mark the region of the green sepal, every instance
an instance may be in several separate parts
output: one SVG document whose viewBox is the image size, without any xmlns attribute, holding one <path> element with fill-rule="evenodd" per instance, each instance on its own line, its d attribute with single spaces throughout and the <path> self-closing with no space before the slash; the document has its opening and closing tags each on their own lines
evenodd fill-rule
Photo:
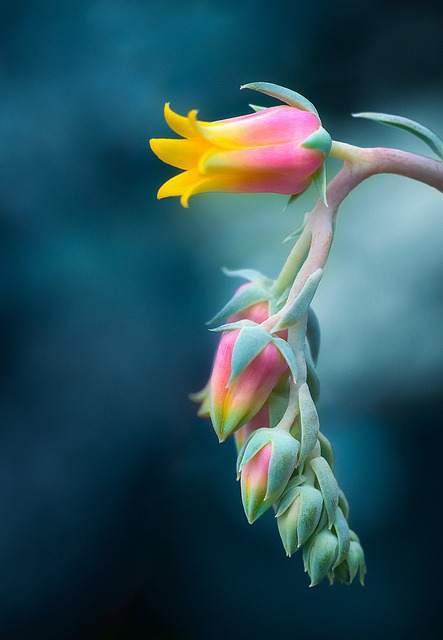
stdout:
<svg viewBox="0 0 443 640">
<path fill-rule="evenodd" d="M 230 317 L 257 303 L 265 301 L 269 298 L 269 293 L 259 282 L 252 282 L 249 284 L 245 285 L 239 290 L 233 296 L 227 303 L 211 320 L 206 323 L 208 325 L 225 320 Z"/>
<path fill-rule="evenodd" d="M 267 107 L 260 106 L 252 104 L 249 104 L 249 107 L 254 110 L 252 111 L 258 112 L 267 109 Z"/>
<path fill-rule="evenodd" d="M 287 342 L 281 338 L 273 335 L 272 338 L 272 342 L 277 348 L 280 352 L 282 356 L 286 361 L 291 372 L 292 377 L 295 382 L 297 375 L 297 366 L 295 356 L 291 348 Z"/>
<path fill-rule="evenodd" d="M 286 485 L 294 469 L 299 451 L 300 443 L 286 431 L 277 428 L 272 430 L 272 434 L 271 438 L 272 444 L 272 450 L 269 464 L 267 489 L 265 497 L 265 501 L 269 500 L 273 502 L 280 496 Z"/>
<path fill-rule="evenodd" d="M 362 586 L 364 586 L 364 576 L 366 572 L 366 567 L 363 549 L 362 548 L 359 542 L 351 540 L 349 550 L 346 559 L 346 563 L 348 567 L 349 573 L 349 583 L 351 583 L 359 570 L 359 579 Z"/>
<path fill-rule="evenodd" d="M 300 94 L 289 89 L 271 83 L 263 82 L 255 82 L 242 85 L 240 89 L 246 88 L 257 91 L 278 99 L 298 109 L 311 112 L 320 120 L 319 114 L 313 104 L 306 98 Z"/>
<path fill-rule="evenodd" d="M 349 550 L 348 555 L 346 559 L 346 564 L 348 568 L 349 574 L 349 585 L 353 580 L 358 572 L 360 557 L 358 546 L 359 547 L 358 543 L 351 541 Z"/>
<path fill-rule="evenodd" d="M 310 554 L 314 539 L 313 535 L 307 542 L 304 546 L 303 553 L 303 560 L 304 570 L 305 574 L 309 570 L 309 566 Z"/>
<path fill-rule="evenodd" d="M 244 465 L 252 459 L 260 449 L 271 441 L 271 428 L 264 427 L 256 430 L 251 434 L 245 442 L 239 453 L 237 461 L 237 473 L 241 473 Z"/>
<path fill-rule="evenodd" d="M 336 515 L 334 523 L 334 528 L 337 535 L 338 543 L 337 559 L 336 560 L 333 567 L 334 568 L 342 562 L 348 553 L 350 546 L 350 533 L 348 525 L 343 513 L 340 507 L 337 507 Z"/>
<path fill-rule="evenodd" d="M 333 471 L 334 467 L 334 457 L 332 447 L 329 441 L 320 430 L 318 434 L 318 439 L 320 443 L 321 449 L 321 454 L 326 460 L 332 471 Z M 339 488 L 339 504 L 343 510 L 345 514 L 346 514 L 346 506 L 344 510 L 343 506 L 340 500 L 340 496 L 342 493 L 344 498 L 343 492 Z M 347 519 L 348 515 L 345 515 Z"/>
<path fill-rule="evenodd" d="M 192 402 L 199 403 L 204 402 L 207 397 L 209 393 L 210 381 L 208 381 L 204 387 L 199 391 L 194 393 L 189 394 L 189 398 Z"/>
<path fill-rule="evenodd" d="M 311 578 L 311 582 L 310 587 L 314 586 L 322 581 L 334 564 L 337 551 L 337 538 L 331 531 L 324 529 L 315 536 L 309 554 L 309 562 L 308 571 Z"/>
<path fill-rule="evenodd" d="M 340 582 L 345 583 L 349 585 L 350 583 L 349 571 L 346 560 L 329 572 L 328 576 L 329 576 L 331 586 L 333 583 L 336 577 Z"/>
<path fill-rule="evenodd" d="M 286 411 L 288 404 L 288 395 L 289 393 L 287 389 L 283 389 L 282 392 L 276 391 L 275 386 L 266 403 L 268 407 L 269 415 L 269 421 L 270 427 L 276 426 L 281 420 L 283 416 Z M 284 383 L 288 382 L 289 378 Z"/>
<path fill-rule="evenodd" d="M 324 499 L 325 507 L 328 517 L 328 525 L 329 529 L 333 526 L 338 505 L 338 498 L 339 492 L 337 482 L 330 467 L 325 458 L 320 456 L 310 460 L 310 465 L 316 476 Z"/>
<path fill-rule="evenodd" d="M 238 277 L 242 278 L 251 282 L 260 282 L 267 285 L 273 285 L 274 281 L 256 270 L 247 268 L 243 269 L 235 270 L 230 270 L 225 267 L 222 267 L 222 272 L 228 277 Z"/>
<path fill-rule="evenodd" d="M 279 298 L 271 297 L 268 302 L 269 316 L 273 315 L 281 310 L 286 302 L 290 289 L 289 286 Z"/>
<path fill-rule="evenodd" d="M 326 158 L 328 156 L 331 149 L 332 144 L 332 140 L 330 135 L 322 126 L 306 138 L 300 146 L 304 148 L 320 151 Z"/>
<path fill-rule="evenodd" d="M 369 112 L 360 112 L 362 113 L 352 114 L 353 117 L 366 118 L 387 125 L 396 127 L 406 131 L 418 137 L 428 145 L 441 160 L 443 160 L 443 141 L 434 133 L 424 126 L 408 118 L 400 116 L 381 113 Z"/>
<path fill-rule="evenodd" d="M 309 342 L 310 350 L 314 364 L 317 364 L 320 346 L 320 341 L 321 337 L 319 321 L 315 313 L 311 307 L 309 307 L 306 334 Z"/>
<path fill-rule="evenodd" d="M 298 547 L 302 546 L 309 538 L 315 530 L 317 526 L 321 516 L 323 504 L 323 498 L 321 492 L 312 486 L 307 485 L 301 487 L 300 496 L 300 511 L 297 525 Z"/>
<path fill-rule="evenodd" d="M 286 431 L 279 429 L 262 428 L 257 430 L 249 437 L 248 442 L 237 465 L 238 471 L 241 474 L 246 464 L 265 446 L 271 443 L 271 452 L 267 474 L 266 494 L 262 499 L 259 495 L 252 486 L 248 492 L 242 492 L 242 501 L 248 521 L 252 523 L 266 511 L 281 495 L 293 471 L 298 453 L 299 443 Z"/>
<path fill-rule="evenodd" d="M 342 510 L 345 517 L 347 521 L 349 517 L 349 504 L 343 491 L 339 488 L 339 499 L 338 504 L 339 506 Z M 331 466 L 330 464 L 331 468 L 334 468 Z M 332 448 L 331 451 L 332 453 Z"/>
<path fill-rule="evenodd" d="M 350 530 L 350 537 L 351 541 L 357 542 L 361 545 L 360 540 L 357 534 L 352 530 Z"/>
<path fill-rule="evenodd" d="M 315 534 L 319 533 L 321 531 L 327 526 L 328 520 L 328 515 L 325 507 L 324 507 L 321 514 L 319 522 L 316 529 Z"/>
<path fill-rule="evenodd" d="M 316 188 L 319 196 L 321 200 L 322 200 L 326 207 L 328 207 L 327 197 L 326 190 L 327 183 L 326 172 L 325 164 L 322 164 L 320 168 L 314 172 L 313 177 L 313 181 Z"/>
<path fill-rule="evenodd" d="M 312 450 L 317 440 L 319 429 L 319 420 L 316 408 L 311 396 L 308 385 L 305 383 L 300 386 L 298 402 L 299 406 L 301 429 L 301 445 L 299 455 L 298 464 L 302 463 L 307 457 Z"/>
<path fill-rule="evenodd" d="M 200 406 L 197 412 L 197 416 L 205 418 L 210 418 L 210 403 L 209 399 L 210 387 L 210 379 L 205 386 L 201 391 L 195 393 L 189 394 L 189 399 L 193 402 L 200 403 Z"/>
<path fill-rule="evenodd" d="M 323 274 L 323 269 L 319 268 L 312 274 L 308 278 L 302 289 L 283 316 L 274 327 L 271 332 L 274 333 L 287 328 L 295 324 L 300 318 L 306 314 L 317 289 Z"/>
<path fill-rule="evenodd" d="M 277 518 L 281 516 L 289 507 L 292 504 L 299 492 L 300 486 L 306 481 L 306 477 L 302 474 L 291 477 L 277 505 L 277 510 L 275 516 Z"/>
<path fill-rule="evenodd" d="M 323 502 L 321 492 L 309 485 L 303 485 L 297 487 L 289 492 L 289 496 L 285 494 L 285 499 L 278 511 L 277 520 L 280 535 L 288 557 L 293 553 L 309 539 L 315 529 L 320 518 Z M 294 504 L 298 498 L 298 505 Z M 289 508 L 294 505 L 294 509 Z"/>
<path fill-rule="evenodd" d="M 304 193 L 304 189 L 303 191 L 297 194 L 292 194 L 288 200 L 288 201 L 283 210 L 284 213 L 288 208 L 290 206 Z M 286 241 L 285 239 L 284 243 Z"/>
<path fill-rule="evenodd" d="M 236 322 L 224 324 L 218 327 L 208 329 L 213 332 L 230 331 L 244 328 L 245 327 L 258 327 L 259 325 L 251 320 L 247 319 L 243 319 Z"/>
<path fill-rule="evenodd" d="M 234 344 L 231 360 L 231 372 L 230 377 L 226 386 L 229 386 L 235 378 L 237 378 L 273 338 L 265 331 L 258 326 L 254 327 L 243 327 L 240 331 Z"/>
<path fill-rule="evenodd" d="M 320 384 L 318 375 L 312 359 L 311 352 L 307 338 L 305 344 L 305 358 L 307 370 L 307 381 L 311 394 L 313 400 L 315 404 L 317 404 L 320 396 Z"/>
<path fill-rule="evenodd" d="M 305 222 L 303 222 L 297 229 L 285 238 L 282 242 L 283 244 L 287 242 L 295 239 L 299 237 L 301 234 L 305 226 Z"/>
</svg>

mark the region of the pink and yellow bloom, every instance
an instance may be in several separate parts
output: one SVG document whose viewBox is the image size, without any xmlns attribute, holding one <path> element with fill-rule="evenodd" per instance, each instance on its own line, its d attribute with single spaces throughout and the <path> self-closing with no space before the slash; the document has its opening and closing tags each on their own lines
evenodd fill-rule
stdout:
<svg viewBox="0 0 443 640">
<path fill-rule="evenodd" d="M 235 193 L 248 192 L 264 192 L 291 195 L 299 194 L 307 188 L 314 174 L 321 166 L 325 158 L 325 151 L 320 147 L 304 143 L 323 127 L 314 113 L 286 105 L 267 108 L 251 114 L 213 122 L 197 121 L 197 110 L 190 111 L 187 117 L 176 114 L 165 104 L 165 118 L 171 129 L 184 139 L 151 139 L 150 144 L 155 154 L 163 161 L 184 171 L 166 182 L 159 190 L 157 197 L 180 196 L 182 205 L 186 207 L 190 196 L 198 193 L 214 191 Z"/>
<path fill-rule="evenodd" d="M 217 352 L 210 381 L 209 403 L 212 423 L 221 442 L 246 423 L 261 409 L 280 377 L 286 370 L 288 365 L 275 345 L 270 342 L 235 379 L 229 383 L 231 375 L 231 364 L 232 354 L 239 330 L 224 332 L 221 338 Z"/>
</svg>

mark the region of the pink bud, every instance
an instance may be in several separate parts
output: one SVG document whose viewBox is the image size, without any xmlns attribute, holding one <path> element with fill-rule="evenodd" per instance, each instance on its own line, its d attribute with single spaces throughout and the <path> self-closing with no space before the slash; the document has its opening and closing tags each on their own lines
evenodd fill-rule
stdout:
<svg viewBox="0 0 443 640">
<path fill-rule="evenodd" d="M 272 443 L 270 442 L 258 451 L 253 458 L 246 463 L 241 472 L 241 491 L 244 508 L 250 524 L 261 515 L 270 505 L 264 501 L 267 492 L 269 468 L 272 452 Z"/>
<path fill-rule="evenodd" d="M 231 363 L 232 353 L 239 330 L 223 333 L 217 352 L 212 373 L 210 385 L 210 412 L 214 428 L 221 441 L 249 421 L 262 407 L 280 377 L 287 370 L 287 364 L 274 344 L 269 342 L 264 348 L 241 373 L 228 385 L 231 373 Z"/>
</svg>

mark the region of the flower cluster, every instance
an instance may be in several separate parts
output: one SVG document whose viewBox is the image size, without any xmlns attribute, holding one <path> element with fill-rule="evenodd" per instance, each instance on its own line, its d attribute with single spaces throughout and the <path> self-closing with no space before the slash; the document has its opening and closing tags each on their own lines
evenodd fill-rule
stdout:
<svg viewBox="0 0 443 640">
<path fill-rule="evenodd" d="M 307 222 L 276 281 L 250 269 L 227 273 L 247 280 L 211 322 L 225 323 L 213 330 L 222 332 L 209 381 L 203 390 L 191 398 L 200 403 L 199 416 L 210 417 L 220 443 L 233 434 L 237 449 L 237 470 L 246 517 L 251 524 L 270 508 L 274 508 L 281 540 L 288 556 L 303 546 L 303 559 L 313 587 L 326 577 L 350 583 L 358 572 L 362 583 L 366 568 L 362 548 L 356 534 L 349 529 L 347 502 L 333 475 L 333 458 L 330 444 L 320 431 L 316 405 L 319 394 L 319 385 L 315 367 L 319 348 L 318 323 L 310 305 L 323 274 L 323 267 L 333 234 L 333 216 L 324 214 Z M 313 181 L 320 194 L 320 205 L 327 208 L 324 160 L 331 151 L 332 139 L 323 128 L 315 107 L 299 94 L 267 83 L 244 85 L 279 99 L 286 104 L 268 108 L 253 107 L 255 113 L 217 122 L 204 122 L 197 119 L 197 111 L 191 111 L 186 118 L 176 114 L 166 104 L 164 117 L 171 128 L 181 139 L 153 139 L 150 146 L 160 159 L 184 171 L 166 182 L 159 190 L 158 197 L 180 196 L 182 205 L 187 206 L 190 195 L 211 191 L 236 192 L 270 192 L 290 195 L 290 202 Z"/>
<path fill-rule="evenodd" d="M 303 546 L 305 570 L 310 574 L 312 587 L 327 576 L 332 583 L 336 579 L 350 584 L 358 571 L 362 584 L 365 571 L 364 553 L 356 535 L 347 524 L 349 510 L 346 500 L 333 475 L 333 457 L 330 443 L 320 431 L 314 398 L 318 400 L 318 383 L 314 361 L 318 356 L 319 336 L 318 325 L 305 289 L 274 328 L 283 328 L 277 332 L 266 332 L 269 309 L 278 310 L 286 300 L 275 296 L 275 282 L 255 272 L 230 272 L 230 275 L 246 275 L 253 280 L 239 288 L 215 319 L 228 321 L 219 328 L 223 331 L 216 354 L 210 379 L 204 390 L 191 398 L 201 403 L 200 415 L 210 417 L 215 431 L 221 442 L 233 433 L 237 449 L 237 473 L 240 480 L 243 506 L 248 521 L 252 523 L 270 508 L 274 508 L 281 540 L 288 556 Z"/>
</svg>

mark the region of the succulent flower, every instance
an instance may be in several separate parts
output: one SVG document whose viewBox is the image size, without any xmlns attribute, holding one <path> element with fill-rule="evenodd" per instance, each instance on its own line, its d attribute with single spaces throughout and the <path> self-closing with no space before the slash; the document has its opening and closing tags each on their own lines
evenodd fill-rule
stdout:
<svg viewBox="0 0 443 640">
<path fill-rule="evenodd" d="M 191 110 L 186 118 L 174 113 L 167 102 L 164 112 L 166 123 L 183 139 L 151 139 L 150 144 L 153 151 L 161 160 L 184 171 L 165 182 L 158 192 L 157 197 L 180 196 L 182 205 L 187 207 L 190 195 L 211 191 L 235 193 L 244 192 L 262 192 L 296 195 L 305 190 L 311 181 L 315 172 L 321 167 L 330 148 L 330 137 L 321 126 L 318 116 L 310 111 L 287 105 L 283 105 L 261 109 L 255 113 L 213 122 L 197 121 L 197 110 Z"/>
<path fill-rule="evenodd" d="M 231 363 L 233 351 L 240 331 L 235 330 L 224 333 L 221 338 L 217 352 L 210 381 L 210 390 L 209 397 L 211 418 L 215 430 L 221 442 L 245 424 L 259 411 L 269 396 L 273 388 L 287 368 L 287 363 L 276 346 L 271 341 L 260 351 L 238 376 L 231 380 Z"/>
<path fill-rule="evenodd" d="M 266 511 L 280 496 L 284 490 L 296 464 L 299 447 L 299 442 L 286 431 L 278 428 L 260 428 L 253 432 L 240 451 L 237 466 L 241 479 L 241 485 L 243 505 L 248 520 L 251 524 Z"/>
</svg>

